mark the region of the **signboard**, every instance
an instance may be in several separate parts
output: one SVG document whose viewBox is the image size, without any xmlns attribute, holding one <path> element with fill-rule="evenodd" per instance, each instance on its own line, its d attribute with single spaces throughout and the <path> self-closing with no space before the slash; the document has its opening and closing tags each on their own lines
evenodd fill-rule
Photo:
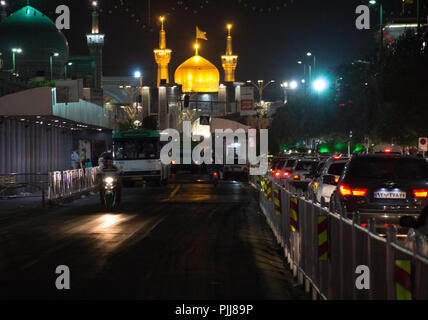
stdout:
<svg viewBox="0 0 428 320">
<path fill-rule="evenodd" d="M 240 114 L 243 115 L 254 115 L 256 114 L 254 101 L 254 88 L 252 87 L 247 87 L 243 86 L 245 87 L 240 87 Z"/>
<path fill-rule="evenodd" d="M 419 138 L 419 142 L 418 147 L 419 151 L 422 151 L 427 152 L 428 150 L 428 138 L 424 137 L 426 138 Z"/>
</svg>

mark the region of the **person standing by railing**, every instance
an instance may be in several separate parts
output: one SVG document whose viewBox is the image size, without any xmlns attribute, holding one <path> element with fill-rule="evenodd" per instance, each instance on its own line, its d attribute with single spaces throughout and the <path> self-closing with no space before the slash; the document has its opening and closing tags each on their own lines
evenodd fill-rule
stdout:
<svg viewBox="0 0 428 320">
<path fill-rule="evenodd" d="M 81 153 L 80 156 L 80 168 L 85 172 L 87 156 L 86 155 L 86 150 L 87 149 L 83 148 Z"/>
<path fill-rule="evenodd" d="M 73 170 L 81 168 L 80 167 L 80 158 L 79 154 L 77 150 L 73 150 L 71 156 L 71 162 L 72 168 Z"/>
</svg>

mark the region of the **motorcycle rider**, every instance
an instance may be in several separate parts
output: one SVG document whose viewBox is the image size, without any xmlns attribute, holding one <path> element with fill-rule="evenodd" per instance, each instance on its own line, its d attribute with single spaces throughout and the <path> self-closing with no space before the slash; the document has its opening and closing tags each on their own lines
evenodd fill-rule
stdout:
<svg viewBox="0 0 428 320">
<path fill-rule="evenodd" d="M 118 167 L 114 165 L 112 155 L 109 153 L 104 153 L 101 160 L 102 164 L 99 167 L 97 175 L 99 180 L 100 193 L 100 197 L 101 203 L 103 203 L 105 194 L 105 192 L 103 184 L 103 180 L 104 176 L 108 173 L 112 173 L 116 174 L 118 178 L 117 183 L 116 189 L 117 195 L 117 204 L 119 205 L 121 201 L 122 188 L 121 177 L 121 171 Z"/>
</svg>

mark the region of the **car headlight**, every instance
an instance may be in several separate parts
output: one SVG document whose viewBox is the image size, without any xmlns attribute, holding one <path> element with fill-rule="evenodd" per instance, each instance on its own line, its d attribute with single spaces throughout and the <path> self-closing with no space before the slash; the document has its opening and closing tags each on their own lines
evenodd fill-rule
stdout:
<svg viewBox="0 0 428 320">
<path fill-rule="evenodd" d="M 114 178 L 110 177 L 107 177 L 104 179 L 105 183 L 110 184 L 112 184 L 114 182 Z"/>
</svg>

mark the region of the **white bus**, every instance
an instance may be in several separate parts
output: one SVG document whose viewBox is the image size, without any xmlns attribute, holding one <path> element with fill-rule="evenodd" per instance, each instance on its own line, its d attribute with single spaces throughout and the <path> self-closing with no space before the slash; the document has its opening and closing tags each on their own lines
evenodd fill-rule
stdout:
<svg viewBox="0 0 428 320">
<path fill-rule="evenodd" d="M 170 174 L 170 165 L 163 165 L 160 159 L 160 152 L 163 144 L 160 140 L 160 134 L 155 131 L 141 129 L 132 131 L 116 133 L 113 137 L 113 150 L 114 164 L 122 170 L 123 174 L 123 178 L 124 182 L 146 181 L 154 181 L 163 184 L 167 184 Z"/>
</svg>

